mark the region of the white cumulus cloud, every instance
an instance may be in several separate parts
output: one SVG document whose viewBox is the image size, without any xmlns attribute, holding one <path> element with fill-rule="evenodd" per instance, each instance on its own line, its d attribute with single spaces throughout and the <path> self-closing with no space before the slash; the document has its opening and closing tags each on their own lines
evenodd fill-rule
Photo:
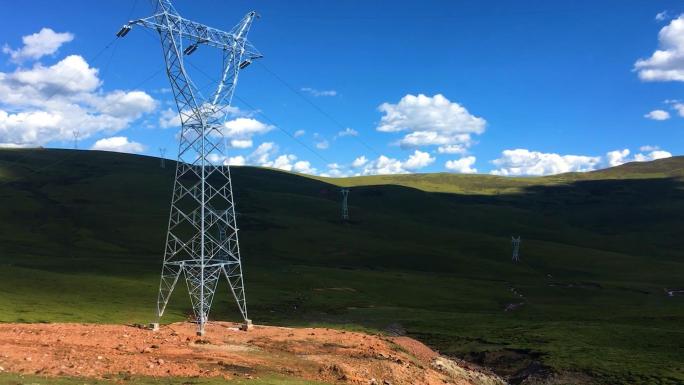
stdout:
<svg viewBox="0 0 684 385">
<path fill-rule="evenodd" d="M 640 162 L 668 158 L 672 156 L 670 152 L 658 149 L 658 146 L 652 146 L 648 145 L 640 147 L 640 153 L 636 153 L 633 157 L 629 157 L 630 153 L 631 153 L 629 149 L 618 150 L 612 151 L 606 154 L 606 162 L 609 167 L 618 166 L 625 163 L 632 162 Z"/>
<path fill-rule="evenodd" d="M 246 164 L 246 160 L 245 157 L 240 155 L 241 156 L 229 157 L 228 160 L 227 164 L 233 166 L 242 166 Z"/>
<path fill-rule="evenodd" d="M 423 152 L 416 149 L 413 154 L 409 156 L 409 158 L 404 162 L 403 167 L 408 170 L 417 170 L 426 167 L 434 162 L 435 158 L 431 156 L 428 152 Z"/>
<path fill-rule="evenodd" d="M 71 140 L 73 132 L 78 132 L 81 138 L 86 138 L 98 133 L 112 134 L 127 127 L 134 121 L 156 109 L 157 102 L 145 92 L 117 90 L 109 92 L 102 91 L 97 69 L 90 66 L 81 56 L 71 55 L 50 66 L 45 66 L 38 62 L 31 68 L 17 68 L 12 72 L 0 72 L 0 143 L 37 146 L 46 144 L 50 142 Z"/>
<path fill-rule="evenodd" d="M 646 118 L 653 120 L 661 121 L 666 120 L 670 118 L 670 113 L 664 110 L 653 110 L 643 116 Z"/>
<path fill-rule="evenodd" d="M 680 117 L 684 117 L 684 105 L 681 101 L 675 100 L 668 100 L 667 103 L 671 105 L 671 109 L 672 107 L 677 113 Z"/>
<path fill-rule="evenodd" d="M 62 45 L 73 40 L 74 34 L 67 32 L 59 33 L 49 28 L 42 28 L 39 32 L 22 37 L 23 46 L 17 49 L 13 49 L 7 45 L 2 48 L 3 53 L 10 55 L 11 59 L 16 62 L 20 62 L 26 59 L 30 59 L 37 60 L 44 56 L 55 54 Z"/>
<path fill-rule="evenodd" d="M 255 135 L 264 134 L 272 130 L 274 127 L 252 118 L 241 117 L 225 122 L 224 126 L 223 133 L 226 138 L 237 139 L 248 139 Z"/>
<path fill-rule="evenodd" d="M 317 170 L 313 167 L 309 161 L 299 160 L 294 163 L 293 168 L 294 171 L 299 173 L 310 174 L 315 174 Z"/>
<path fill-rule="evenodd" d="M 308 93 L 316 97 L 329 97 L 338 95 L 336 90 L 319 90 L 314 88 L 308 87 L 304 87 L 299 90 Z"/>
<path fill-rule="evenodd" d="M 344 128 L 346 129 L 337 133 L 336 137 L 337 137 L 356 136 L 358 136 L 359 132 L 351 128 Z"/>
<path fill-rule="evenodd" d="M 523 149 L 503 150 L 501 157 L 491 162 L 498 167 L 490 172 L 495 175 L 512 176 L 532 175 L 536 176 L 554 174 L 576 171 L 590 171 L 595 169 L 601 164 L 601 157 L 597 157 L 577 155 L 561 155 L 554 153 L 545 153 Z"/>
<path fill-rule="evenodd" d="M 635 154 L 634 161 L 648 161 L 668 158 L 673 156 L 670 152 L 662 150 L 655 150 L 644 154 L 642 153 Z"/>
<path fill-rule="evenodd" d="M 615 167 L 628 162 L 641 161 L 648 161 L 671 157 L 671 153 L 657 148 L 657 146 L 642 146 L 639 153 L 630 156 L 631 152 L 628 148 L 606 152 L 605 157 L 597 156 L 571 155 L 561 155 L 553 153 L 545 153 L 524 149 L 506 150 L 502 152 L 502 156 L 491 162 L 498 168 L 491 171 L 491 174 L 507 176 L 524 176 L 529 175 L 533 176 L 548 175 L 569 172 L 580 172 L 591 171 L 606 167 Z"/>
<path fill-rule="evenodd" d="M 352 172 L 344 167 L 336 163 L 332 163 L 327 165 L 328 169 L 327 171 L 320 173 L 320 176 L 327 177 L 346 177 L 352 175 Z"/>
<path fill-rule="evenodd" d="M 438 153 L 443 154 L 461 154 L 466 152 L 466 148 L 464 146 L 460 145 L 444 145 L 446 146 L 442 146 L 438 147 Z"/>
<path fill-rule="evenodd" d="M 122 136 L 115 136 L 117 137 L 112 137 L 101 139 L 95 142 L 91 148 L 92 150 L 111 151 L 115 152 L 134 153 L 139 153 L 144 152 L 145 148 L 142 144 L 137 142 L 131 141 L 126 137 Z"/>
<path fill-rule="evenodd" d="M 316 148 L 324 150 L 329 148 L 330 144 L 329 145 L 329 141 L 324 139 L 315 143 Z"/>
<path fill-rule="evenodd" d="M 460 173 L 468 174 L 477 173 L 477 169 L 473 167 L 476 161 L 476 157 L 472 156 L 468 156 L 455 160 L 448 160 L 445 164 L 445 168 L 453 172 Z"/>
<path fill-rule="evenodd" d="M 352 163 L 352 167 L 358 168 L 364 166 L 368 161 L 368 159 L 364 156 L 359 156 L 361 157 L 357 157 Z"/>
<path fill-rule="evenodd" d="M 439 146 L 440 153 L 452 153 L 466 149 L 472 145 L 473 141 L 472 136 L 482 134 L 486 127 L 486 121 L 482 118 L 470 114 L 467 109 L 456 102 L 452 102 L 442 95 L 438 94 L 431 97 L 422 94 L 416 95 L 405 95 L 397 104 L 383 103 L 379 108 L 383 115 L 377 129 L 381 132 L 408 132 L 398 143 L 405 148 L 410 148 L 426 146 Z"/>
<path fill-rule="evenodd" d="M 399 174 L 409 173 L 403 166 L 403 162 L 399 160 L 385 156 L 386 155 L 380 155 L 376 160 L 368 162 L 364 167 L 361 174 L 366 175 L 376 175 Z"/>
<path fill-rule="evenodd" d="M 243 149 L 247 148 L 251 148 L 253 145 L 253 141 L 250 139 L 232 139 L 234 140 L 230 140 L 230 146 L 233 148 Z"/>
<path fill-rule="evenodd" d="M 1 101 L 17 104 L 41 104 L 48 99 L 61 96 L 72 97 L 95 91 L 101 85 L 101 81 L 98 77 L 98 70 L 91 67 L 80 55 L 70 55 L 53 65 L 45 68 L 40 62 L 29 69 L 19 68 L 11 73 L 0 73 L 0 87 L 6 92 Z"/>
<path fill-rule="evenodd" d="M 181 126 L 181 120 L 180 116 L 177 111 L 170 108 L 168 108 L 160 112 L 159 117 L 159 126 L 162 128 L 176 128 Z"/>
<path fill-rule="evenodd" d="M 684 15 L 681 15 L 676 18 L 671 20 L 669 24 L 661 29 L 658 36 L 659 44 L 659 48 L 648 58 L 643 58 L 636 61 L 634 68 L 642 81 L 684 81 Z"/>
<path fill-rule="evenodd" d="M 262 142 L 249 156 L 248 163 L 250 164 L 264 166 L 269 164 L 271 158 L 274 154 L 278 152 L 278 146 L 273 142 Z"/>
<path fill-rule="evenodd" d="M 278 155 L 279 149 L 275 143 L 271 142 L 264 142 L 259 145 L 247 158 L 243 159 L 243 164 L 274 168 L 289 171 L 308 174 L 316 174 L 317 170 L 309 161 L 299 159 L 295 154 L 284 154 Z"/>
<path fill-rule="evenodd" d="M 617 166 L 628 162 L 628 157 L 630 153 L 630 149 L 623 149 L 621 150 L 617 150 L 611 151 L 606 154 L 606 162 L 609 167 Z"/>
<path fill-rule="evenodd" d="M 96 107 L 99 112 L 114 117 L 132 119 L 138 119 L 144 114 L 152 111 L 157 107 L 157 102 L 149 95 L 142 91 L 130 91 L 128 92 L 117 90 L 103 96 L 99 96 L 92 98 L 92 105 Z"/>
<path fill-rule="evenodd" d="M 416 150 L 405 161 L 381 155 L 375 160 L 368 160 L 365 156 L 361 156 L 355 159 L 352 163 L 352 167 L 358 170 L 358 174 L 363 175 L 403 174 L 415 171 L 427 167 L 436 160 L 429 153 Z"/>
<path fill-rule="evenodd" d="M 247 161 L 245 157 L 241 155 L 233 157 L 229 157 L 216 153 L 212 153 L 207 156 L 207 160 L 209 163 L 217 165 L 220 164 L 232 166 L 241 166 L 246 165 Z"/>
</svg>

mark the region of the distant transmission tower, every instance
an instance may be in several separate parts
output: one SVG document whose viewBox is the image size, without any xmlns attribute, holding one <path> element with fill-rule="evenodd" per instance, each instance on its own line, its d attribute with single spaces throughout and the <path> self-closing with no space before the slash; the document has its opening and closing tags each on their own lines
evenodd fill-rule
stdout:
<svg viewBox="0 0 684 385">
<path fill-rule="evenodd" d="M 250 12 L 229 33 L 182 18 L 173 6 L 171 0 L 157 0 L 154 16 L 128 22 L 116 35 L 124 38 L 135 24 L 159 33 L 168 75 L 182 123 L 179 150 L 157 306 L 157 326 L 181 274 L 185 277 L 198 327 L 198 334 L 203 335 L 219 278 L 225 275 L 245 323 L 243 329 L 249 329 L 251 322 L 248 317 L 240 255 L 230 171 L 225 162 L 218 165 L 216 159 L 226 159 L 223 149 L 223 125 L 238 79 L 238 73 L 254 60 L 262 57 L 246 38 L 253 21 L 257 16 L 255 12 Z M 201 45 L 219 49 L 223 59 L 217 88 L 205 98 L 188 75 L 184 57 L 195 52 Z"/>
<path fill-rule="evenodd" d="M 164 157 L 166 152 L 166 148 L 159 148 L 160 156 L 160 166 L 161 168 L 165 168 L 165 159 Z"/>
<path fill-rule="evenodd" d="M 348 206 L 348 199 L 349 189 L 345 188 L 344 187 L 341 191 L 343 197 L 342 202 L 342 220 L 344 221 L 348 221 L 349 219 Z"/>
<path fill-rule="evenodd" d="M 519 262 L 520 258 L 519 257 L 519 250 L 521 241 L 521 237 L 519 235 L 517 238 L 513 237 L 511 237 L 512 247 L 513 248 L 512 255 L 512 260 L 515 262 Z"/>
<path fill-rule="evenodd" d="M 78 143 L 80 135 L 80 132 L 77 130 L 75 130 L 71 133 L 73 134 L 74 142 L 74 149 L 78 149 Z"/>
</svg>

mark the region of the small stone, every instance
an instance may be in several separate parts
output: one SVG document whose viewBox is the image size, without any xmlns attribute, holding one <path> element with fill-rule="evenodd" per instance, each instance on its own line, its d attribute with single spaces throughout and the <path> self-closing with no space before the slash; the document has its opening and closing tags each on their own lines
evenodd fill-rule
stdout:
<svg viewBox="0 0 684 385">
<path fill-rule="evenodd" d="M 153 351 L 148 347 L 145 348 L 140 352 L 145 353 L 150 353 Z"/>
<path fill-rule="evenodd" d="M 5 370 L 1 365 L 0 368 L 0 372 L 3 372 Z"/>
<path fill-rule="evenodd" d="M 28 362 L 32 361 L 32 358 L 31 357 L 27 357 L 26 356 L 25 361 L 30 361 Z"/>
<path fill-rule="evenodd" d="M 104 358 L 101 356 L 97 356 L 97 360 L 101 360 Z"/>
<path fill-rule="evenodd" d="M 162 365 L 166 362 L 162 359 L 160 357 L 157 361 L 157 363 L 160 365 Z"/>
<path fill-rule="evenodd" d="M 150 369 L 154 367 L 154 364 L 150 363 L 149 365 L 148 363 L 148 368 L 150 368 Z"/>
</svg>

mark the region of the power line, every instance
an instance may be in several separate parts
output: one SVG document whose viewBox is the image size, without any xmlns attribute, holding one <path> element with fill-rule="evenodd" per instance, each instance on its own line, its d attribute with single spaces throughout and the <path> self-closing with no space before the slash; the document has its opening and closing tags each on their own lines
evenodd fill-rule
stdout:
<svg viewBox="0 0 684 385">
<path fill-rule="evenodd" d="M 245 100 L 237 95 L 233 95 L 234 99 L 235 98 L 252 110 L 263 117 L 265 120 L 277 128 L 284 133 L 293 140 L 309 151 L 327 164 L 327 163 L 331 163 L 324 156 L 293 135 L 293 134 L 286 130 L 280 125 L 264 113 L 253 106 Z M 191 62 L 187 62 L 188 64 L 213 82 L 215 82 L 212 77 L 200 68 L 196 66 Z"/>
<path fill-rule="evenodd" d="M 291 133 L 283 128 L 276 122 L 261 111 L 258 110 L 253 106 L 239 96 L 234 95 L 234 97 L 261 116 L 268 122 L 277 128 L 284 133 L 293 140 L 309 151 L 327 164 L 331 162 L 317 151 L 312 148 Z"/>
<path fill-rule="evenodd" d="M 115 37 L 101 48 L 97 53 L 90 58 L 86 58 L 86 62 L 93 63 L 105 52 L 111 47 L 115 44 L 118 38 Z M 12 161 L 4 162 L 5 165 L 10 164 L 19 164 L 20 161 L 31 157 L 33 155 L 29 150 L 26 154 Z M 72 158 L 70 156 L 57 161 L 56 161 L 41 168 L 30 171 L 33 172 L 44 170 L 69 158 Z M 44 101 L 46 102 L 51 100 L 60 91 L 59 88 L 55 88 L 50 94 L 48 94 Z M 12 181 L 8 181 L 6 182 L 0 183 L 0 186 L 13 182 Z M 74 81 L 77 79 L 68 79 Z"/>
<path fill-rule="evenodd" d="M 234 94 L 233 97 L 240 101 L 243 104 L 254 111 L 265 120 L 278 129 L 291 139 L 313 154 L 327 164 L 331 162 L 327 158 L 302 141 L 284 128 L 263 112 L 253 106 L 244 99 Z M 196 70 L 210 81 L 204 86 L 197 89 L 200 91 L 218 82 L 214 78 L 201 68 L 197 66 L 191 61 L 184 62 Z M 143 29 L 146 35 L 156 42 L 157 40 L 151 31 L 147 29 Z M 370 149 L 374 152 L 379 155 L 377 151 Z M 321 112 L 325 113 L 322 109 Z M 336 124 L 340 125 L 342 124 L 338 123 Z"/>
<path fill-rule="evenodd" d="M 338 127 L 343 130 L 347 129 L 349 126 L 344 125 L 316 104 L 311 101 L 311 100 L 273 71 L 268 68 L 265 64 L 259 62 L 258 64 L 263 68 L 270 74 L 284 85 L 288 89 L 302 99 L 308 104 Z M 381 153 L 371 146 L 366 142 L 357 136 L 353 136 L 353 138 L 369 150 L 373 152 L 378 156 L 382 155 Z"/>
<path fill-rule="evenodd" d="M 55 166 L 68 160 L 82 153 L 78 151 L 72 151 L 69 156 L 64 157 L 60 159 L 48 164 L 43 167 L 38 168 L 34 169 L 29 169 L 29 173 L 33 173 L 40 172 Z M 18 164 L 20 159 L 29 158 L 32 154 L 30 151 L 28 154 L 13 161 L 7 163 L 13 164 L 11 163 Z M 5 182 L 0 183 L 0 187 L 16 181 L 10 180 Z"/>
<path fill-rule="evenodd" d="M 85 58 L 86 62 L 88 62 L 92 65 L 96 62 L 98 58 L 110 48 L 117 43 L 119 37 L 115 37 L 102 47 L 96 54 L 89 58 Z M 77 154 L 73 154 L 73 155 L 66 157 L 46 165 L 43 167 L 35 169 L 30 169 L 31 173 L 45 170 L 71 158 Z M 133 89 L 141 87 L 144 84 L 161 73 L 162 69 L 160 67 L 156 72 L 149 76 L 139 83 L 134 86 Z M 27 153 L 12 161 L 2 163 L 5 165 L 18 164 L 21 160 L 30 158 L 32 155 L 31 151 L 27 151 Z M 45 99 L 46 102 L 52 99 L 59 92 L 59 88 L 55 88 Z M 77 147 L 77 141 L 81 134 L 77 129 L 72 133 L 74 137 L 74 147 Z M 135 0 L 128 17 L 130 19 L 137 5 L 138 0 Z M 14 181 L 7 181 L 0 184 L 1 187 Z M 108 62 L 110 62 L 114 55 L 113 51 Z"/>
<path fill-rule="evenodd" d="M 138 0 L 134 0 L 133 5 L 134 6 L 132 6 L 127 19 L 130 20 L 131 20 L 132 17 L 135 10 L 137 6 Z"/>
</svg>

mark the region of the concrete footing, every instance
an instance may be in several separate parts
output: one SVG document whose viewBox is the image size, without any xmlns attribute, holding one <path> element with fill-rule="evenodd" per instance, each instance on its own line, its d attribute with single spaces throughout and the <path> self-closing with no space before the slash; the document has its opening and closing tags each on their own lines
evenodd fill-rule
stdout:
<svg viewBox="0 0 684 385">
<path fill-rule="evenodd" d="M 240 330 L 244 331 L 248 331 L 252 329 L 253 329 L 253 324 L 251 320 L 248 319 L 241 325 Z"/>
<path fill-rule="evenodd" d="M 155 332 L 158 331 L 159 331 L 159 323 L 150 323 L 149 325 L 149 329 Z"/>
</svg>

